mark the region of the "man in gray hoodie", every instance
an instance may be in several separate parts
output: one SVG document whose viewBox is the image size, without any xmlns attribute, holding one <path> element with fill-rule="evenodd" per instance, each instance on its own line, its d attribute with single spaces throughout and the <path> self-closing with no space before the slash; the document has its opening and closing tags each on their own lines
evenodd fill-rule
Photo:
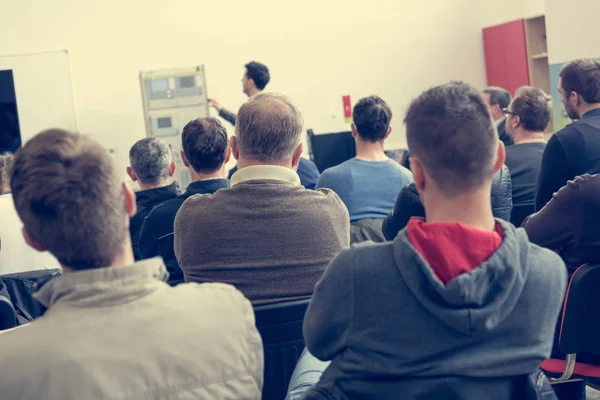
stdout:
<svg viewBox="0 0 600 400">
<path fill-rule="evenodd" d="M 426 220 L 413 218 L 392 242 L 360 245 L 343 251 L 331 262 L 316 287 L 304 321 L 304 334 L 308 351 L 317 358 L 331 363 L 305 398 L 372 398 L 383 399 L 412 398 L 406 382 L 414 378 L 461 377 L 469 379 L 508 377 L 531 374 L 550 354 L 554 330 L 566 285 L 565 265 L 556 254 L 529 243 L 525 231 L 493 217 L 490 199 L 492 176 L 502 167 L 505 157 L 504 146 L 499 143 L 486 103 L 476 90 L 465 83 L 453 82 L 427 90 L 411 104 L 405 119 L 408 145 L 411 155 L 411 169 L 426 212 Z"/>
</svg>

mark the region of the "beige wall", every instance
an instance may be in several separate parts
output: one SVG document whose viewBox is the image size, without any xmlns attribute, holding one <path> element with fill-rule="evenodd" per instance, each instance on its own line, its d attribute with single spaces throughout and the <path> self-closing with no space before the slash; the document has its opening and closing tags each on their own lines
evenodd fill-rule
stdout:
<svg viewBox="0 0 600 400">
<path fill-rule="evenodd" d="M 239 0 L 217 1 L 179 0 L 113 0 L 93 1 L 71 0 L 20 0 L 5 2 L 0 15 L 0 52 L 5 54 L 52 49 L 69 49 L 77 119 L 80 131 L 93 134 L 106 146 L 116 148 L 119 167 L 125 169 L 129 147 L 145 134 L 138 74 L 140 70 L 206 64 L 208 94 L 232 109 L 239 107 L 245 99 L 240 84 L 244 63 L 251 60 L 263 61 L 271 68 L 273 81 L 268 89 L 289 94 L 303 111 L 307 127 L 323 132 L 348 129 L 342 117 L 341 95 L 350 94 L 354 102 L 363 95 L 378 94 L 390 104 L 394 113 L 394 130 L 388 147 L 404 146 L 402 116 L 410 100 L 426 87 L 453 79 L 466 80 L 479 87 L 485 86 L 485 76 L 481 32 L 482 27 L 543 12 L 543 0 L 424 0 L 420 1 L 374 0 L 367 3 L 342 0 L 305 0 L 298 2 L 275 0 Z"/>
</svg>

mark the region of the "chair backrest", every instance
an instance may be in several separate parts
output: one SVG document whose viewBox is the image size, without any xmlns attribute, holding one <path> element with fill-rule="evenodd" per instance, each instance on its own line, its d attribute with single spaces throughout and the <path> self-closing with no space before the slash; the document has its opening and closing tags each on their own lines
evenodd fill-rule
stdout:
<svg viewBox="0 0 600 400">
<path fill-rule="evenodd" d="M 334 133 L 316 134 L 310 128 L 308 131 L 308 139 L 309 151 L 312 160 L 316 164 L 317 168 L 321 173 L 326 169 L 340 164 L 356 156 L 356 149 L 355 142 L 352 136 L 352 131 L 347 131 Z"/>
<path fill-rule="evenodd" d="M 16 318 L 16 314 L 12 304 L 4 295 L 0 295 L 0 331 L 3 330 L 14 328 L 17 324 Z"/>
<path fill-rule="evenodd" d="M 366 219 L 359 220 L 351 223 L 350 234 L 350 244 L 357 244 L 366 241 L 371 241 L 377 243 L 385 242 L 386 240 L 382 230 L 383 219 L 366 218 Z"/>
<path fill-rule="evenodd" d="M 261 335 L 263 341 L 265 364 L 264 373 L 263 400 L 281 400 L 285 398 L 291 376 L 298 360 L 305 346 L 302 330 L 304 316 L 310 300 L 302 300 L 254 307 L 257 328 Z"/>
<path fill-rule="evenodd" d="M 583 352 L 600 356 L 600 314 L 600 310 L 597 306 L 600 302 L 600 265 L 587 264 L 578 268 L 572 276 L 569 283 L 565 299 L 559 337 L 559 349 L 567 354 Z"/>
<path fill-rule="evenodd" d="M 526 205 L 520 204 L 513 204 L 513 206 L 510 221 L 515 227 L 520 227 L 525 219 L 534 213 L 535 209 L 535 205 L 533 204 L 529 205 L 525 204 Z"/>
</svg>

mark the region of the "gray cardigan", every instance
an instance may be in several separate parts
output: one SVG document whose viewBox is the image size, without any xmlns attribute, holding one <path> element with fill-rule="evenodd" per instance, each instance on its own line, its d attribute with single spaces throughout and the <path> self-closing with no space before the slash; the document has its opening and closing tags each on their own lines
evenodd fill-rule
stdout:
<svg viewBox="0 0 600 400">
<path fill-rule="evenodd" d="M 555 326 L 566 287 L 566 270 L 560 257 L 552 252 L 529 243 L 525 231 L 498 219 L 504 231 L 504 239 L 498 250 L 486 261 L 475 269 L 454 279 L 445 286 L 438 280 L 426 262 L 410 243 L 403 229 L 394 241 L 378 244 L 362 244 L 341 252 L 330 264 L 316 287 L 304 321 L 304 335 L 308 350 L 320 360 L 333 360 L 314 390 L 329 394 L 343 392 L 349 398 L 369 398 L 383 386 L 403 377 L 463 376 L 468 377 L 497 377 L 530 374 L 550 355 Z"/>
</svg>

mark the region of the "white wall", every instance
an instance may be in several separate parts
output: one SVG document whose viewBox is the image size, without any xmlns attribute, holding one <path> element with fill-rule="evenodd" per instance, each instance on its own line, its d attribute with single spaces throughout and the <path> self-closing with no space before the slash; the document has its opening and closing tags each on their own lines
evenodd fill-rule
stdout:
<svg viewBox="0 0 600 400">
<path fill-rule="evenodd" d="M 546 18 L 549 52 L 549 64 L 563 63 L 578 58 L 600 58 L 600 35 L 596 33 L 596 28 L 600 14 L 600 1 L 596 0 L 546 0 Z"/>
<path fill-rule="evenodd" d="M 378 94 L 390 104 L 395 115 L 389 148 L 405 145 L 402 116 L 410 100 L 426 87 L 453 79 L 465 80 L 479 87 L 485 86 L 485 76 L 481 32 L 482 27 L 543 12 L 543 0 L 424 0 L 419 1 L 373 0 L 367 3 L 343 0 L 305 0 L 298 2 L 275 0 L 240 0 L 218 1 L 181 0 L 168 1 L 148 0 L 114 0 L 92 1 L 70 0 L 20 0 L 5 3 L 0 14 L 0 53 L 17 53 L 50 49 L 69 49 L 77 118 L 80 130 L 95 135 L 105 146 L 116 148 L 119 166 L 125 169 L 129 147 L 145 134 L 138 76 L 140 70 L 206 64 L 209 95 L 234 110 L 245 100 L 240 83 L 244 63 L 253 60 L 264 62 L 272 70 L 272 83 L 269 90 L 282 92 L 292 97 L 304 114 L 306 126 L 322 132 L 348 129 L 343 121 L 341 95 L 350 94 L 354 102 L 364 95 Z"/>
</svg>

